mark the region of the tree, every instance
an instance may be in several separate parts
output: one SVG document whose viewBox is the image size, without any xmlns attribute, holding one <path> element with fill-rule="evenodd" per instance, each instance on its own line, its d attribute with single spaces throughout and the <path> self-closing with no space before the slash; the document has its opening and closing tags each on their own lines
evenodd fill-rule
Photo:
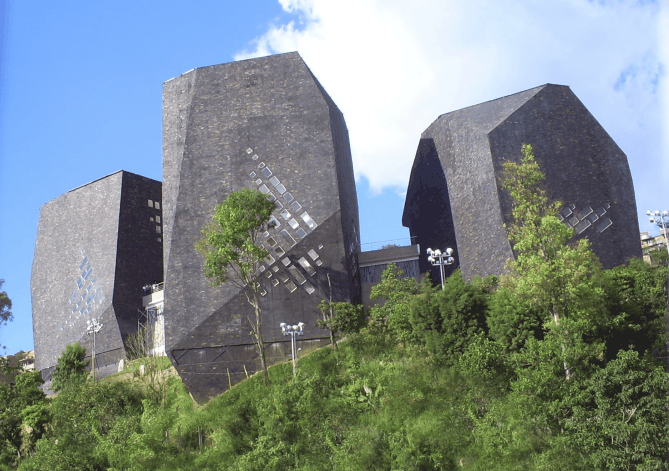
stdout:
<svg viewBox="0 0 669 471">
<path fill-rule="evenodd" d="M 8 296 L 6 292 L 0 291 L 0 327 L 4 325 L 9 321 L 13 321 L 13 315 L 11 311 L 12 303 Z M 4 280 L 0 278 L 0 288 L 1 290 Z M 7 349 L 4 345 L 2 349 Z"/>
<path fill-rule="evenodd" d="M 389 263 L 382 273 L 381 282 L 371 288 L 370 299 L 375 300 L 385 301 L 372 307 L 368 312 L 369 322 L 371 330 L 385 331 L 405 342 L 412 338 L 412 328 L 409 318 L 412 297 L 418 292 L 418 287 L 415 279 L 410 277 L 404 277 L 404 271 L 393 263 Z"/>
<path fill-rule="evenodd" d="M 62 355 L 58 358 L 56 368 L 52 375 L 53 380 L 51 387 L 53 391 L 57 392 L 62 390 L 71 384 L 85 379 L 87 375 L 86 368 L 89 364 L 89 361 L 84 361 L 86 353 L 85 348 L 78 342 L 74 344 L 68 345 Z"/>
<path fill-rule="evenodd" d="M 229 195 L 223 203 L 216 206 L 212 222 L 201 229 L 203 238 L 196 243 L 195 247 L 205 258 L 203 270 L 211 286 L 218 286 L 225 283 L 231 282 L 242 290 L 248 302 L 254 308 L 255 320 L 248 318 L 257 353 L 260 358 L 261 366 L 265 381 L 269 383 L 262 329 L 262 313 L 259 296 L 260 285 L 257 279 L 261 262 L 270 255 L 258 242 L 259 236 L 275 224 L 269 220 L 275 205 L 263 194 L 255 190 L 243 189 Z"/>
<path fill-rule="evenodd" d="M 504 164 L 505 177 L 502 187 L 509 191 L 513 201 L 512 213 L 514 222 L 506 228 L 517 259 L 509 261 L 510 275 L 502 278 L 501 286 L 508 288 L 523 302 L 544 315 L 550 316 L 549 331 L 561 338 L 564 371 L 567 378 L 571 377 L 570 363 L 582 364 L 584 359 L 597 353 L 598 345 L 586 345 L 581 339 L 602 323 L 605 313 L 604 293 L 601 280 L 601 264 L 590 248 L 590 242 L 585 238 L 569 244 L 574 232 L 556 217 L 561 204 L 558 200 L 550 204 L 540 184 L 544 177 L 533 155 L 532 147 L 526 143 L 522 148 L 522 158 L 520 163 L 508 162 Z"/>
</svg>

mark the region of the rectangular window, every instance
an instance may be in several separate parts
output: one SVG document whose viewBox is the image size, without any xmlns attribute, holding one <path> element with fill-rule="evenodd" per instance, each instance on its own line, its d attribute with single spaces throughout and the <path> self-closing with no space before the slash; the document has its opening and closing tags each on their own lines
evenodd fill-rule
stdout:
<svg viewBox="0 0 669 471">
<path fill-rule="evenodd" d="M 287 243 L 291 246 L 295 245 L 296 243 L 295 239 L 286 231 L 288 230 L 283 229 L 280 233 L 281 235 Z"/>
<path fill-rule="evenodd" d="M 279 179 L 275 176 L 272 176 L 269 180 L 270 183 L 275 187 L 279 185 L 280 183 Z"/>
<path fill-rule="evenodd" d="M 273 281 L 272 279 L 272 284 L 275 288 L 279 283 L 279 280 L 275 279 Z"/>
<path fill-rule="evenodd" d="M 281 260 L 285 267 L 286 266 L 290 265 L 291 263 L 290 259 L 287 257 Z"/>
<path fill-rule="evenodd" d="M 286 192 L 283 196 L 285 200 L 289 203 L 294 199 L 292 195 L 288 192 Z"/>
<path fill-rule="evenodd" d="M 277 220 L 274 216 L 270 216 L 269 221 L 269 225 L 271 228 L 275 228 L 275 229 L 281 226 L 281 224 L 278 219 Z"/>
<path fill-rule="evenodd" d="M 311 260 L 315 260 L 319 258 L 319 254 L 313 249 L 310 249 L 308 253 L 308 255 L 313 259 Z"/>
<path fill-rule="evenodd" d="M 160 202 L 156 201 L 155 204 L 155 209 L 161 210 L 160 209 Z"/>
<path fill-rule="evenodd" d="M 161 232 L 161 226 L 156 226 L 156 233 L 160 234 Z"/>
<path fill-rule="evenodd" d="M 310 283 L 306 283 L 304 286 L 304 287 L 308 294 L 312 294 L 315 290 L 315 289 Z"/>
<path fill-rule="evenodd" d="M 316 272 L 312 265 L 303 257 L 301 257 L 298 261 L 299 263 L 302 267 L 310 276 L 315 276 Z"/>
<path fill-rule="evenodd" d="M 276 253 L 279 257 L 283 255 L 285 252 L 282 248 L 282 247 L 277 245 L 275 249 L 274 249 Z"/>
<path fill-rule="evenodd" d="M 267 240 L 269 246 L 273 248 L 277 243 L 275 239 L 273 237 L 269 237 Z"/>
<path fill-rule="evenodd" d="M 281 194 L 285 193 L 286 192 L 286 188 L 281 184 L 280 184 L 276 186 L 277 191 Z"/>
<path fill-rule="evenodd" d="M 249 175 L 252 179 L 256 177 L 256 175 L 257 175 L 255 171 L 252 171 Z"/>
<path fill-rule="evenodd" d="M 295 212 L 297 212 L 303 207 L 297 201 L 293 201 L 291 204 L 291 206 Z"/>
<path fill-rule="evenodd" d="M 296 232 L 296 235 L 301 239 L 303 239 L 307 235 L 306 231 L 302 228 L 298 228 Z"/>
<path fill-rule="evenodd" d="M 268 265 L 272 265 L 275 261 L 271 254 L 268 254 L 267 259 L 266 257 L 265 261 Z"/>
<path fill-rule="evenodd" d="M 299 223 L 293 218 L 292 218 L 288 221 L 288 225 L 293 229 L 297 229 L 299 227 Z"/>
<path fill-rule="evenodd" d="M 150 217 L 150 221 L 153 222 L 154 222 L 154 218 L 152 217 Z"/>
<path fill-rule="evenodd" d="M 283 220 L 289 220 L 287 219 L 291 218 L 291 214 L 286 210 L 285 209 L 280 211 L 280 215 L 285 219 Z"/>
<path fill-rule="evenodd" d="M 300 216 L 310 229 L 314 229 L 317 225 L 314 220 L 310 217 L 308 213 L 305 211 Z"/>
<path fill-rule="evenodd" d="M 157 223 L 161 223 L 161 219 L 160 216 L 156 216 L 155 221 Z"/>
<path fill-rule="evenodd" d="M 304 284 L 307 281 L 304 277 L 295 266 L 290 266 L 288 269 L 292 276 L 297 280 L 300 285 Z"/>
<path fill-rule="evenodd" d="M 290 280 L 288 280 L 285 284 L 286 288 L 292 293 L 297 290 L 297 286 Z"/>
<path fill-rule="evenodd" d="M 260 186 L 258 190 L 262 193 L 265 194 L 269 193 L 269 188 L 264 184 Z"/>
<path fill-rule="evenodd" d="M 266 167 L 262 169 L 261 173 L 267 178 L 269 178 L 272 174 L 271 170 L 267 167 Z"/>
<path fill-rule="evenodd" d="M 153 208 L 153 202 L 150 198 L 148 201 L 148 206 L 152 208 Z"/>
</svg>

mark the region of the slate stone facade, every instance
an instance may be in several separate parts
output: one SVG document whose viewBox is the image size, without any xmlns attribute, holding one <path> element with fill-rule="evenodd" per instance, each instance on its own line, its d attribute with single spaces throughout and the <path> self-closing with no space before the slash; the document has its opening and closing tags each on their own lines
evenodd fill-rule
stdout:
<svg viewBox="0 0 669 471">
<path fill-rule="evenodd" d="M 502 273 L 513 252 L 503 225 L 512 221 L 510 197 L 501 187 L 504 161 L 520 161 L 522 144 L 532 144 L 538 164 L 546 176 L 544 186 L 551 200 L 563 202 L 562 219 L 576 230 L 575 238 L 588 237 L 605 269 L 624 263 L 628 258 L 641 256 L 634 190 L 626 156 L 567 86 L 547 85 L 442 115 L 422 134 L 409 183 L 402 222 L 422 248 L 455 248 L 456 264 L 449 269 L 449 273 L 459 266 L 465 279 Z M 429 265 L 425 257 L 421 257 L 421 273 L 433 269 L 432 278 L 437 280 L 440 273 Z"/>
<path fill-rule="evenodd" d="M 78 342 L 85 346 L 89 357 L 92 351 L 92 338 L 87 335 L 86 320 L 96 318 L 105 325 L 96 338 L 96 365 L 99 370 L 116 363 L 124 354 L 124 338 L 137 329 L 138 309 L 142 307 L 142 286 L 162 279 L 162 262 L 161 183 L 129 172 L 120 171 L 68 192 L 41 206 L 31 280 L 31 287 L 36 367 L 50 383 L 50 374 L 66 345 Z"/>
<path fill-rule="evenodd" d="M 272 363 L 284 359 L 290 354 L 290 337 L 282 337 L 278 323 L 306 322 L 305 333 L 297 345 L 325 343 L 329 333 L 317 327 L 318 303 L 330 295 L 329 275 L 335 301 L 359 301 L 360 293 L 355 255 L 359 248 L 359 228 L 357 199 L 347 130 L 342 114 L 297 53 L 291 53 L 195 69 L 165 83 L 163 99 L 163 175 L 165 230 L 164 258 L 165 276 L 165 347 L 171 360 L 196 400 L 207 400 L 259 368 L 246 317 L 253 314 L 244 294 L 232 283 L 211 288 L 202 271 L 203 259 L 192 246 L 201 237 L 200 228 L 211 220 L 216 205 L 224 201 L 228 195 L 245 187 L 258 189 L 275 197 L 278 205 L 273 217 L 281 224 L 261 239 L 273 256 L 258 279 L 262 286 L 263 331 Z"/>
</svg>

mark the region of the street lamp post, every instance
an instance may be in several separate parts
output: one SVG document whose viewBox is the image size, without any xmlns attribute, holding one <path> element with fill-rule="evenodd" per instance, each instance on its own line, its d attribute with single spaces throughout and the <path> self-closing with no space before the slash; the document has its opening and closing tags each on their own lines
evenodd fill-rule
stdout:
<svg viewBox="0 0 669 471">
<path fill-rule="evenodd" d="M 443 254 L 439 249 L 435 250 L 428 248 L 427 251 L 428 257 L 428 261 L 430 261 L 433 266 L 440 266 L 441 283 L 442 291 L 444 288 L 444 266 L 453 264 L 455 260 L 452 256 L 454 252 L 452 248 L 447 248 Z"/>
<path fill-rule="evenodd" d="M 661 228 L 661 232 L 663 233 L 666 247 L 669 253 L 669 236 L 668 232 L 669 224 L 669 211 L 664 211 L 662 212 L 658 210 L 654 211 L 655 212 L 649 210 L 646 214 L 650 217 L 649 219 L 650 223 L 654 224 Z"/>
<path fill-rule="evenodd" d="M 296 372 L 296 344 L 295 335 L 303 335 L 303 328 L 305 324 L 302 322 L 300 322 L 296 325 L 289 325 L 285 323 L 281 323 L 280 326 L 282 330 L 283 335 L 291 335 L 291 354 L 293 366 L 293 376 Z"/>
<path fill-rule="evenodd" d="M 95 318 L 91 320 L 87 320 L 87 334 L 89 335 L 93 332 L 93 342 L 92 361 L 92 365 L 93 379 L 95 382 L 95 340 L 96 334 L 100 331 L 104 324 L 99 323 Z"/>
</svg>

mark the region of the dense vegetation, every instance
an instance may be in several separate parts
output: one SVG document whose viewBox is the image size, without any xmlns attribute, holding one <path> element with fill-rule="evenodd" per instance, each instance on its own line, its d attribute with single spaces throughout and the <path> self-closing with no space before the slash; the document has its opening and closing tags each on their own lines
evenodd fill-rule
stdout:
<svg viewBox="0 0 669 471">
<path fill-rule="evenodd" d="M 516 202 L 513 227 L 508 228 L 517 255 L 506 276 L 465 281 L 458 271 L 448 278 L 443 291 L 425 280 L 419 287 L 391 264 L 371 294 L 387 301 L 365 312 L 346 303 L 323 302 L 324 326 L 349 334 L 336 350 L 327 346 L 300 359 L 296 377 L 288 363 L 270 367 L 271 385 L 257 374 L 201 407 L 194 403 L 178 377 L 148 376 L 169 385 L 168 394 L 156 394 L 143 375 L 134 375 L 130 381 L 91 381 L 70 373 L 83 368 L 72 354 L 62 368 L 61 391 L 47 406 L 48 420 L 38 427 L 19 427 L 21 455 L 1 454 L 5 467 L 26 470 L 92 469 L 135 470 L 453 470 L 581 470 L 669 470 L 669 375 L 667 369 L 667 266 L 647 266 L 638 260 L 610 270 L 602 270 L 586 239 L 571 244 L 572 231 L 556 220 L 539 187 L 541 175 L 527 147 L 521 164 L 507 166 L 507 188 Z M 26 404 L 45 404 L 41 398 L 19 399 L 35 388 L 17 381 L 2 391 L 13 391 L 19 419 Z M 0 440 L 10 443 L 6 434 Z"/>
</svg>

